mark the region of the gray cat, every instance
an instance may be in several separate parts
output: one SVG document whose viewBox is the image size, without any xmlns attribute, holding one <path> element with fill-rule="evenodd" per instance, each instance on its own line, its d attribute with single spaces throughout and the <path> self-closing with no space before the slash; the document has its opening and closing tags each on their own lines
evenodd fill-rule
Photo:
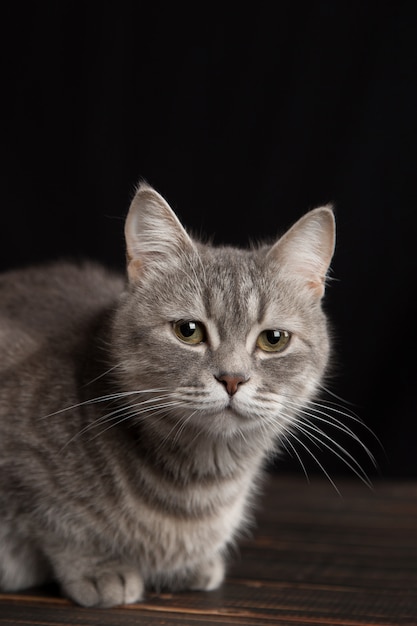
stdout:
<svg viewBox="0 0 417 626">
<path fill-rule="evenodd" d="M 324 377 L 329 359 L 329 333 L 321 302 L 334 247 L 334 217 L 330 206 L 309 211 L 275 243 L 246 250 L 202 244 L 189 236 L 163 198 L 149 186 L 140 184 L 126 219 L 127 281 L 93 264 L 64 263 L 5 273 L 0 279 L 0 589 L 18 590 L 53 579 L 58 581 L 64 594 L 83 606 L 109 606 L 140 601 L 146 588 L 215 590 L 224 580 L 226 552 L 247 525 L 267 459 L 283 446 L 292 447 L 291 438 L 298 427 L 315 437 L 305 416 Z"/>
</svg>

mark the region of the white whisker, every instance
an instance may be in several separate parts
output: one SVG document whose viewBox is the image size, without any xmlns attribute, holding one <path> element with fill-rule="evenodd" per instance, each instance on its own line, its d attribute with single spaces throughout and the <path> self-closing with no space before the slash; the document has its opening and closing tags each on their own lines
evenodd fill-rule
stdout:
<svg viewBox="0 0 417 626">
<path fill-rule="evenodd" d="M 299 419 L 296 428 L 316 445 L 320 448 L 320 445 L 324 447 L 337 457 L 359 477 L 368 487 L 372 488 L 372 485 L 368 477 L 359 463 L 347 450 L 318 427 L 306 421 Z M 335 448 L 328 444 L 324 439 L 328 439 Z M 336 448 L 341 451 L 339 452 L 335 449 Z"/>
<path fill-rule="evenodd" d="M 181 404 L 176 402 L 162 404 L 155 407 L 148 407 L 138 412 L 133 411 L 117 418 L 110 418 L 112 419 L 101 423 L 99 426 L 114 420 L 114 419 L 118 420 L 114 423 L 109 425 L 93 437 L 90 439 L 93 440 L 101 436 L 110 429 L 115 427 L 126 421 L 138 418 L 140 417 L 142 419 L 145 413 L 151 413 L 153 417 L 160 414 L 166 414 L 166 409 Z"/>
<path fill-rule="evenodd" d="M 161 411 L 171 407 L 180 405 L 182 403 L 174 400 L 162 403 L 160 401 L 169 398 L 172 394 L 166 394 L 152 399 L 148 399 L 138 403 L 124 405 L 114 410 L 99 417 L 93 422 L 88 424 L 72 437 L 67 442 L 63 448 L 67 447 L 70 443 L 91 430 L 98 428 L 110 422 L 114 422 L 98 433 L 101 434 L 109 429 L 129 419 L 141 417 L 144 414 L 151 413 L 154 415 Z M 151 403 L 151 406 L 143 406 Z M 140 411 L 136 407 L 141 407 Z"/>
<path fill-rule="evenodd" d="M 53 412 L 38 418 L 39 420 L 43 420 L 81 407 L 90 405 L 98 403 L 102 403 L 127 397 L 139 394 L 157 393 L 169 391 L 167 389 L 159 388 L 153 388 L 155 389 L 150 389 L 130 391 L 126 391 L 109 394 L 86 400 Z"/>
<path fill-rule="evenodd" d="M 89 386 L 98 380 L 109 374 L 116 369 L 124 364 L 125 363 L 121 362 L 108 369 L 83 385 L 83 387 Z"/>
<path fill-rule="evenodd" d="M 310 482 L 310 480 L 305 466 L 302 460 L 295 447 L 292 443 L 289 437 L 284 433 L 282 433 L 282 438 L 281 443 L 286 451 L 292 456 L 291 451 L 288 451 L 287 444 L 290 446 L 300 465 L 308 482 Z"/>
<path fill-rule="evenodd" d="M 192 418 L 196 414 L 197 410 L 194 410 L 193 412 L 185 417 L 185 419 L 181 416 L 174 424 L 168 433 L 164 437 L 159 444 L 155 452 L 159 452 L 170 438 L 173 432 L 178 428 L 178 429 L 171 441 L 171 445 L 175 445 L 179 440 L 182 434 L 188 423 Z M 181 406 L 181 403 L 178 404 Z"/>
<path fill-rule="evenodd" d="M 291 433 L 291 437 L 300 445 L 301 445 L 312 458 L 327 478 L 334 488 L 339 495 L 341 495 L 339 490 L 331 477 L 322 464 L 307 445 L 298 437 L 293 433 Z"/>
<path fill-rule="evenodd" d="M 322 402 L 310 401 L 306 403 L 299 402 L 295 399 L 280 394 L 277 413 L 273 416 L 264 410 L 260 411 L 262 422 L 266 424 L 269 431 L 273 430 L 278 441 L 291 456 L 295 455 L 304 473 L 308 478 L 306 468 L 299 453 L 295 447 L 294 442 L 303 447 L 335 488 L 339 492 L 329 474 L 312 450 L 312 445 L 320 450 L 327 450 L 337 458 L 365 484 L 372 489 L 372 483 L 365 469 L 352 453 L 317 424 L 322 424 L 347 436 L 362 449 L 375 467 L 377 467 L 376 460 L 370 449 L 366 446 L 356 432 L 342 421 L 343 417 L 350 419 L 362 425 L 362 421 L 357 416 L 353 416 L 336 405 L 328 406 Z M 308 440 L 309 444 L 303 441 L 302 437 Z M 272 396 L 269 400 L 274 400 Z"/>
<path fill-rule="evenodd" d="M 376 459 L 369 449 L 362 441 L 356 433 L 337 418 L 328 414 L 324 411 L 314 407 L 308 411 L 305 409 L 300 409 L 300 414 L 306 417 L 311 417 L 315 421 L 323 422 L 333 428 L 337 429 L 350 437 L 360 445 L 375 466 L 377 466 Z M 339 411 L 337 412 L 343 415 L 343 412 Z M 297 406 L 294 402 L 294 405 L 297 409 Z M 292 404 L 289 400 L 288 404 Z"/>
</svg>

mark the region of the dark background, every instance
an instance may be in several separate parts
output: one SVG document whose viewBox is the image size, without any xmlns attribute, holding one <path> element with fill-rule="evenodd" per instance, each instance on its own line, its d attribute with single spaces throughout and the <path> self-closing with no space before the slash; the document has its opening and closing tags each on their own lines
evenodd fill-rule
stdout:
<svg viewBox="0 0 417 626">
<path fill-rule="evenodd" d="M 334 203 L 339 237 L 325 306 L 333 322 L 337 365 L 330 389 L 343 398 L 342 407 L 353 411 L 375 432 L 385 451 L 363 427 L 354 427 L 377 457 L 379 468 L 376 473 L 358 450 L 348 447 L 369 472 L 388 477 L 417 477 L 416 346 L 416 262 L 417 24 L 415 3 L 284 2 L 228 5 L 130 2 L 82 3 L 61 1 L 32 3 L 2 10 L 2 102 L 3 106 L 0 259 L 0 270 L 63 256 L 89 256 L 121 270 L 124 262 L 123 223 L 135 185 L 142 177 L 158 189 L 190 229 L 212 235 L 215 242 L 243 244 L 282 232 L 307 210 L 330 201 Z M 332 476 L 345 471 L 342 464 L 324 448 L 317 456 Z M 277 466 L 302 471 L 297 460 L 283 459 Z M 306 453 L 299 449 L 309 472 L 322 471 L 308 462 Z"/>
</svg>

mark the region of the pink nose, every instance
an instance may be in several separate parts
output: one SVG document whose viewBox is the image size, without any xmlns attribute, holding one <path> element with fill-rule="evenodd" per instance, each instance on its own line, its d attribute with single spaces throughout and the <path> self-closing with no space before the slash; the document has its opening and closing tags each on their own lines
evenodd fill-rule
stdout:
<svg viewBox="0 0 417 626">
<path fill-rule="evenodd" d="M 234 395 L 237 391 L 240 384 L 245 383 L 247 379 L 244 376 L 236 374 L 225 374 L 215 378 L 220 382 L 226 387 L 227 392 L 230 396 Z"/>
</svg>

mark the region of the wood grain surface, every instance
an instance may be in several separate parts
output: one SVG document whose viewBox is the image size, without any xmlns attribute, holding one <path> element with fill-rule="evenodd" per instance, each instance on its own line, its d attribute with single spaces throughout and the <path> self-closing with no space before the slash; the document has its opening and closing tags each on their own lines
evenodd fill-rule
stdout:
<svg viewBox="0 0 417 626">
<path fill-rule="evenodd" d="M 259 626 L 275 624 L 293 626 L 327 625 L 331 626 L 400 625 L 417 626 L 417 481 L 378 481 L 372 490 L 358 482 L 344 479 L 337 480 L 340 496 L 326 479 L 314 478 L 309 485 L 303 477 L 271 475 L 260 498 L 257 522 L 250 537 L 241 541 L 239 549 L 232 554 L 227 578 L 222 588 L 213 592 L 190 592 L 175 594 L 147 594 L 145 601 L 139 604 L 110 609 L 86 609 L 75 606 L 60 596 L 58 590 L 52 587 L 15 594 L 0 594 L 0 625 L 74 626 L 113 625 L 185 626 L 214 625 L 248 625 Z"/>
</svg>

